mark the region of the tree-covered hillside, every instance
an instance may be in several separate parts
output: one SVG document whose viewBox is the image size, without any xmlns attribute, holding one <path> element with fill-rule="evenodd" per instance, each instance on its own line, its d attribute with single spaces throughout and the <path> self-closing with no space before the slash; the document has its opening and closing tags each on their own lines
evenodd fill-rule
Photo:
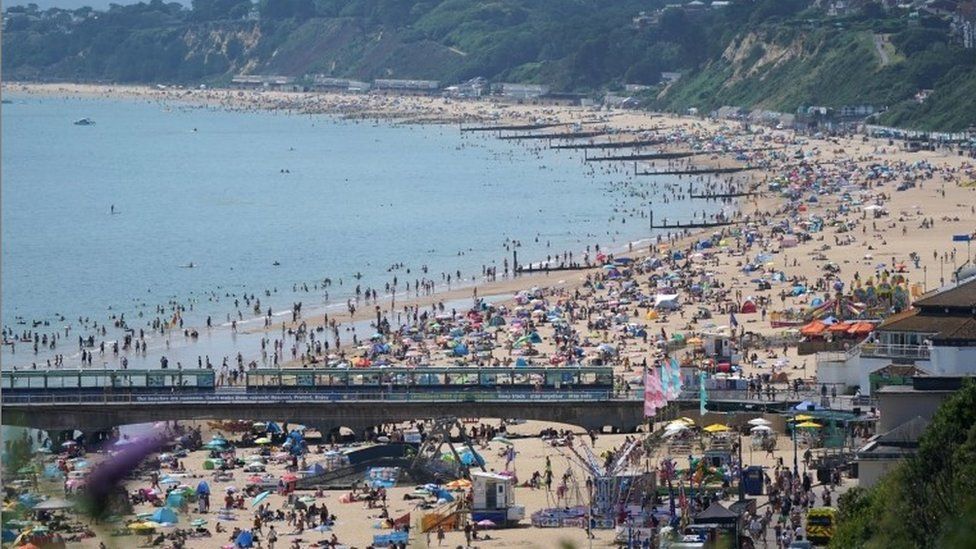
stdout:
<svg viewBox="0 0 976 549">
<path fill-rule="evenodd" d="M 881 120 L 917 127 L 957 129 L 976 123 L 976 111 L 968 99 L 976 88 L 976 50 L 963 48 L 950 30 L 949 18 L 909 9 L 884 10 L 873 2 L 847 2 L 860 7 L 842 14 L 826 13 L 825 2 L 810 0 L 735 0 L 667 8 L 665 0 L 260 0 L 194 0 L 191 7 L 154 0 L 100 12 L 85 8 L 71 11 L 10 7 L 4 12 L 3 77 L 9 80 L 66 80 L 153 83 L 227 83 L 234 74 L 326 75 L 359 79 L 390 78 L 435 79 L 450 85 L 479 75 L 493 81 L 540 83 L 558 91 L 601 92 L 636 83 L 655 87 L 643 96 L 649 107 L 678 110 L 690 107 L 708 109 L 727 104 L 792 112 L 804 105 L 872 104 L 889 110 Z M 682 73 L 678 83 L 663 85 L 661 74 Z M 928 100 L 920 104 L 912 99 L 922 89 L 933 89 Z"/>
</svg>

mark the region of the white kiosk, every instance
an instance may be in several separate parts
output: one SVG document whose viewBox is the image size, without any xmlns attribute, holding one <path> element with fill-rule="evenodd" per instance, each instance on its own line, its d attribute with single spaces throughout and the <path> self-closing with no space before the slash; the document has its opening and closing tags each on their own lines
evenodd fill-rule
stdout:
<svg viewBox="0 0 976 549">
<path fill-rule="evenodd" d="M 471 479 L 473 484 L 472 517 L 473 522 L 489 520 L 500 526 L 519 522 L 525 515 L 524 506 L 515 505 L 514 488 L 514 482 L 512 478 L 491 473 L 479 472 L 471 472 Z"/>
</svg>

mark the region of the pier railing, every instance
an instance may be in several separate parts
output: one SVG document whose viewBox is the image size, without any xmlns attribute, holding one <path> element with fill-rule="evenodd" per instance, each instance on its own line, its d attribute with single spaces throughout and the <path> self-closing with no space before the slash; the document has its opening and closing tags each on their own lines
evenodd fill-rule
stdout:
<svg viewBox="0 0 976 549">
<path fill-rule="evenodd" d="M 330 402 L 461 402 L 583 401 L 588 402 L 612 400 L 632 400 L 636 402 L 639 398 L 616 395 L 608 390 L 526 393 L 503 392 L 440 392 L 404 393 L 375 391 L 371 392 L 330 393 L 300 392 L 223 393 L 189 394 L 170 393 L 166 394 L 100 393 L 53 394 L 3 395 L 1 404 L 40 405 L 90 404 L 149 404 L 274 403 Z"/>
</svg>

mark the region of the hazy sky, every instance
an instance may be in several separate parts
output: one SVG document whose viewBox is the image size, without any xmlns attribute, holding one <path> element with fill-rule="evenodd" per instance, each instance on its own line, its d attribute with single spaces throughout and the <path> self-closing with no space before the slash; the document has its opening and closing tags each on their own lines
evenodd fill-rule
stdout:
<svg viewBox="0 0 976 549">
<path fill-rule="evenodd" d="M 36 3 L 42 11 L 52 7 L 68 9 L 76 9 L 81 7 L 88 6 L 101 10 L 107 9 L 109 5 L 113 3 L 122 5 L 138 3 L 141 0 L 4 0 L 2 6 L 26 5 L 30 3 Z M 167 3 L 175 1 L 188 6 L 191 0 L 166 0 Z"/>
</svg>

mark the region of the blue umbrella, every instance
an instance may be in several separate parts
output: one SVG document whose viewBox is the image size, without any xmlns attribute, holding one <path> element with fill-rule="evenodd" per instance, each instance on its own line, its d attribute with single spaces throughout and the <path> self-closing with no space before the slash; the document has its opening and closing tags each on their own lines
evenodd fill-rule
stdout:
<svg viewBox="0 0 976 549">
<path fill-rule="evenodd" d="M 271 491 L 264 491 L 253 498 L 251 504 L 252 507 L 256 506 L 266 499 L 271 495 Z"/>
<path fill-rule="evenodd" d="M 268 433 L 281 433 L 282 431 L 281 427 L 277 424 L 275 422 L 271 421 L 272 422 L 268 422 L 266 429 Z"/>
<path fill-rule="evenodd" d="M 206 481 L 201 481 L 198 485 L 195 492 L 199 495 L 204 495 L 204 494 L 208 495 L 211 493 L 209 485 Z"/>
<path fill-rule="evenodd" d="M 241 532 L 237 538 L 235 543 L 237 547 L 243 548 L 252 547 L 253 545 L 253 535 L 251 531 L 244 530 L 246 531 Z"/>
<path fill-rule="evenodd" d="M 12 530 L 8 529 L 2 529 L 2 537 L 0 537 L 0 540 L 5 543 L 8 542 L 12 542 L 16 540 L 17 536 L 16 532 Z"/>
</svg>

